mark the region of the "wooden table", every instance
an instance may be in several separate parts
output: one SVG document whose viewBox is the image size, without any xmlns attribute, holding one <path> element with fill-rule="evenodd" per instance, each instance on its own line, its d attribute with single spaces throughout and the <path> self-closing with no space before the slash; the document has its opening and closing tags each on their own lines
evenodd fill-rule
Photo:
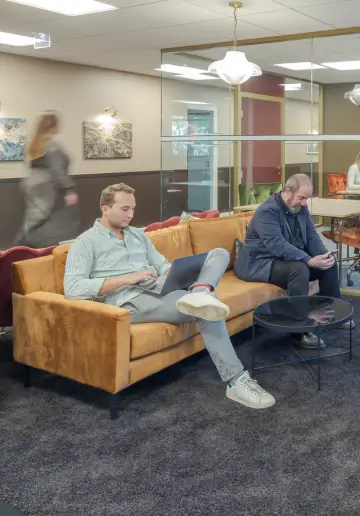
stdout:
<svg viewBox="0 0 360 516">
<path fill-rule="evenodd" d="M 331 195 L 341 195 L 356 196 L 360 197 L 360 189 L 354 189 L 350 190 L 350 189 L 348 190 L 335 192 Z"/>
<path fill-rule="evenodd" d="M 349 219 L 360 215 L 360 200 L 322 198 L 317 197 L 309 199 L 308 204 L 309 211 L 312 216 L 322 216 L 331 218 L 331 229 L 333 236 L 335 231 L 335 222 L 337 222 L 339 233 L 339 255 L 338 259 L 339 267 L 339 282 L 340 288 L 342 283 L 342 234 L 345 222 Z M 252 205 L 234 207 L 234 212 L 249 211 L 255 211 L 261 204 L 256 204 Z M 360 195 L 360 190 L 357 194 Z"/>
</svg>

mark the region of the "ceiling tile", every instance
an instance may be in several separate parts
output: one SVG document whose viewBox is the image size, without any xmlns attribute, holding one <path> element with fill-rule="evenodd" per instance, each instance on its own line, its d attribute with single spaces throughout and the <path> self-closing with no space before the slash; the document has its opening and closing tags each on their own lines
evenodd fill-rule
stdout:
<svg viewBox="0 0 360 516">
<path fill-rule="evenodd" d="M 226 17 L 226 14 L 221 14 L 206 8 L 197 6 L 181 0 L 167 0 L 167 1 L 136 7 L 129 9 L 133 12 L 140 13 L 150 18 L 154 18 L 158 21 L 158 26 L 162 25 L 167 26 L 192 23 Z"/>
<path fill-rule="evenodd" d="M 0 0 L 0 30 L 6 30 L 8 26 L 15 26 L 24 24 L 30 22 L 49 20 L 53 19 L 60 18 L 60 14 L 38 9 L 33 8 L 17 4 L 3 0 Z"/>
<path fill-rule="evenodd" d="M 310 6 L 317 5 L 321 5 L 325 4 L 334 3 L 341 4 L 348 1 L 349 0 L 273 0 L 280 5 L 281 5 L 296 9 L 300 7 Z M 340 5 L 338 8 L 341 7 Z"/>
<path fill-rule="evenodd" d="M 321 30 L 330 30 L 332 27 L 322 22 L 304 15 L 304 14 L 288 9 L 281 9 L 283 10 L 275 11 L 270 17 L 267 13 L 250 15 L 243 17 L 244 21 L 260 26 L 265 27 L 270 30 L 275 31 L 281 34 L 288 34 L 314 31 Z"/>
<path fill-rule="evenodd" d="M 250 14 L 273 11 L 274 10 L 280 10 L 283 6 L 280 5 L 273 0 L 243 0 L 243 7 L 237 11 L 239 16 L 244 16 Z M 185 2 L 195 5 L 207 8 L 213 10 L 222 14 L 228 15 L 232 13 L 233 9 L 229 6 L 227 1 L 221 0 L 182 0 Z"/>
<path fill-rule="evenodd" d="M 348 27 L 356 25 L 356 16 L 358 16 L 360 3 L 359 0 L 346 0 L 346 1 L 330 3 L 305 7 L 300 7 L 296 9 L 302 13 L 313 18 L 320 20 L 324 23 L 332 26 L 336 28 Z"/>
<path fill-rule="evenodd" d="M 133 30 L 133 31 L 156 27 L 162 24 L 156 20 L 146 17 L 140 12 L 133 12 L 132 9 L 123 9 L 125 10 L 99 13 L 93 15 L 77 17 L 60 17 L 56 19 L 27 23 L 16 27 L 10 24 L 5 27 L 9 30 L 15 30 L 25 35 L 35 32 L 47 32 L 51 34 L 53 41 L 56 41 L 71 38 L 84 37 L 94 35 Z M 0 21 L 0 26 L 4 24 Z"/>
<path fill-rule="evenodd" d="M 120 9 L 125 9 L 133 7 L 145 5 L 150 4 L 154 4 L 166 1 L 169 1 L 167 0 L 106 0 L 106 2 Z"/>
</svg>

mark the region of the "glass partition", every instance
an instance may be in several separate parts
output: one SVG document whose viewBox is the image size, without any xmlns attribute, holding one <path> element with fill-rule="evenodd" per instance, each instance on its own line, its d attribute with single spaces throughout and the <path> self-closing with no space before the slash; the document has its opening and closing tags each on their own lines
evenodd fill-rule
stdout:
<svg viewBox="0 0 360 516">
<path fill-rule="evenodd" d="M 162 54 L 162 216 L 179 215 L 181 211 L 203 211 L 217 209 L 224 214 L 248 209 L 262 202 L 274 193 L 280 191 L 288 178 L 295 173 L 306 173 L 313 181 L 313 197 L 309 203 L 317 229 L 329 249 L 336 248 L 340 237 L 342 243 L 342 286 L 360 289 L 360 275 L 355 266 L 349 276 L 347 272 L 357 248 L 353 245 L 347 246 L 342 232 L 353 238 L 357 235 L 358 216 L 350 217 L 351 209 L 360 216 L 360 155 L 359 107 L 360 101 L 360 35 L 312 38 L 238 46 L 248 59 L 261 67 L 263 75 L 251 78 L 240 86 L 232 87 L 207 71 L 210 63 L 222 59 L 229 47 L 202 48 Z M 346 213 L 347 217 L 338 217 L 340 201 L 357 201 Z M 321 198 L 327 199 L 326 206 L 320 203 Z"/>
</svg>

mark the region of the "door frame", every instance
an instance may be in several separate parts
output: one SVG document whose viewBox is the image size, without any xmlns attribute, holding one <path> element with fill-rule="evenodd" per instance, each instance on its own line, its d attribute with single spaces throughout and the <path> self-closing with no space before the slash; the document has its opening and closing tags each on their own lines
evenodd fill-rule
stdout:
<svg viewBox="0 0 360 516">
<path fill-rule="evenodd" d="M 213 145 L 212 166 L 212 175 L 210 193 L 210 209 L 218 209 L 218 176 L 219 158 L 219 154 L 218 145 Z M 213 105 L 205 106 L 202 104 L 197 105 L 195 104 L 187 104 L 186 107 L 187 119 L 189 115 L 189 111 L 193 110 L 213 113 L 213 133 L 209 133 L 212 135 L 218 134 L 218 107 Z M 189 182 L 188 189 L 191 185 Z"/>
<path fill-rule="evenodd" d="M 286 97 L 277 97 L 260 94 L 255 94 L 241 91 L 240 86 L 234 87 L 234 135 L 241 136 L 242 132 L 242 99 L 246 98 L 280 103 L 281 116 L 281 135 L 284 135 L 285 131 L 285 105 Z M 240 202 L 239 197 L 239 179 L 242 173 L 241 166 L 241 147 L 242 142 L 234 142 L 234 162 L 233 185 L 233 207 L 239 206 Z M 281 183 L 284 184 L 285 176 L 285 141 L 281 141 Z M 265 136 L 263 140 L 267 140 Z"/>
</svg>

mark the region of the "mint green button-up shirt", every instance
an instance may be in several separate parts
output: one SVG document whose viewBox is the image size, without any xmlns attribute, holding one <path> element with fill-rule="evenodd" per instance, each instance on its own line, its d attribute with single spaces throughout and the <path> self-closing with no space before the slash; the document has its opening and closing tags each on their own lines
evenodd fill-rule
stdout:
<svg viewBox="0 0 360 516">
<path fill-rule="evenodd" d="M 163 276 L 171 264 L 159 253 L 143 231 L 137 228 L 129 227 L 123 230 L 124 239 L 120 240 L 114 233 L 103 225 L 100 220 L 96 220 L 94 226 L 82 234 L 72 243 L 67 257 L 64 280 L 64 288 L 66 299 L 85 299 L 99 301 L 116 306 L 121 306 L 138 296 L 143 290 L 136 286 L 124 286 L 113 292 L 102 296 L 98 294 L 106 278 L 118 277 L 142 270 L 151 270 L 158 276 Z"/>
</svg>

